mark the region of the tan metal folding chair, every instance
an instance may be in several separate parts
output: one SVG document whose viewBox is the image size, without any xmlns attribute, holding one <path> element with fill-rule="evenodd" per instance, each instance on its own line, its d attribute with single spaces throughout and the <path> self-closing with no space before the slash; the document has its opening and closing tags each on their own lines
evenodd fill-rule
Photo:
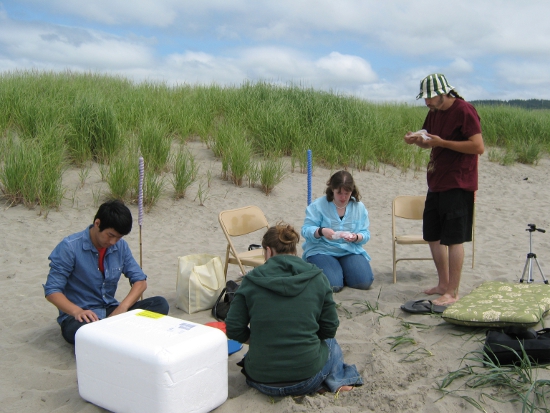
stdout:
<svg viewBox="0 0 550 413">
<path fill-rule="evenodd" d="M 400 218 L 418 220 L 422 220 L 425 201 L 426 196 L 398 196 L 393 200 L 392 215 L 392 229 L 393 251 L 393 282 L 396 283 L 396 266 L 398 261 L 405 260 L 433 260 L 433 258 L 396 258 L 396 244 L 409 245 L 428 244 L 421 235 L 413 234 L 415 235 L 396 235 L 396 217 Z M 475 237 L 476 215 L 476 194 L 474 194 L 473 218 L 472 227 L 472 262 L 471 267 L 474 268 L 475 262 Z"/>
<path fill-rule="evenodd" d="M 409 245 L 428 244 L 428 242 L 424 240 L 421 234 L 397 234 L 396 219 L 397 218 L 412 220 L 422 220 L 426 196 L 398 196 L 393 200 L 392 207 L 392 235 L 393 257 L 393 282 L 396 283 L 396 267 L 398 262 L 404 260 L 433 260 L 432 256 L 428 258 L 408 257 L 397 258 L 396 247 L 398 245 Z"/>
<path fill-rule="evenodd" d="M 246 274 L 244 266 L 256 267 L 263 264 L 265 261 L 263 249 L 254 249 L 250 251 L 237 252 L 233 243 L 232 238 L 249 234 L 263 229 L 267 230 L 269 226 L 268 222 L 260 208 L 256 206 L 247 206 L 241 208 L 223 211 L 219 213 L 218 219 L 228 243 L 226 250 L 224 273 L 227 278 L 228 264 L 235 264 L 239 266 L 243 275 Z"/>
</svg>

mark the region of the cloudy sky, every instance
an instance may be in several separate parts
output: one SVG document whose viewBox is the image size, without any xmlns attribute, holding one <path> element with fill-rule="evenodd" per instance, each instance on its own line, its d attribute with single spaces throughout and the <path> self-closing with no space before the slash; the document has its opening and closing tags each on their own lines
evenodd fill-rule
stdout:
<svg viewBox="0 0 550 413">
<path fill-rule="evenodd" d="M 457 1 L 427 0 L 72 0 L 0 0 L 0 74 L 19 70 L 82 71 L 120 75 L 138 81 L 163 82 L 170 85 L 199 83 L 237 86 L 248 80 L 294 84 L 356 96 L 372 101 L 414 102 L 421 78 L 432 72 L 444 73 L 450 82 L 467 99 L 550 99 L 550 0 L 465 0 Z"/>
</svg>

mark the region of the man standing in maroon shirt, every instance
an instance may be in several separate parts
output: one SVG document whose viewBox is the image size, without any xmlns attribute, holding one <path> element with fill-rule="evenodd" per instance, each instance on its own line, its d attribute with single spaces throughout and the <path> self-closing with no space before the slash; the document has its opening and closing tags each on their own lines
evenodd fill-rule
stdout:
<svg viewBox="0 0 550 413">
<path fill-rule="evenodd" d="M 479 116 L 474 107 L 465 101 L 453 88 L 443 74 L 431 74 L 420 82 L 420 92 L 416 99 L 424 98 L 426 105 L 430 110 L 424 122 L 425 135 L 408 132 L 403 139 L 408 144 L 414 144 L 422 148 L 431 149 L 430 158 L 427 169 L 428 190 L 423 219 L 423 237 L 429 244 L 439 277 L 438 285 L 424 291 L 427 295 L 438 294 L 442 296 L 432 303 L 438 305 L 450 305 L 459 299 L 458 293 L 464 257 L 463 243 L 472 241 L 472 223 L 475 192 L 478 188 L 478 156 L 484 153 L 484 147 Z"/>
</svg>

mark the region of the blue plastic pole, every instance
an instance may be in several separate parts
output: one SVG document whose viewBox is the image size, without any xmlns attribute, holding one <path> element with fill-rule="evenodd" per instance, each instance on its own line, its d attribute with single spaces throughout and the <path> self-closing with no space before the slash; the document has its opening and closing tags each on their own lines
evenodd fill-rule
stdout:
<svg viewBox="0 0 550 413">
<path fill-rule="evenodd" d="M 307 169 L 307 181 L 308 189 L 307 200 L 307 204 L 308 206 L 311 202 L 312 188 L 311 189 L 312 171 L 312 152 L 309 148 L 307 151 L 307 164 L 308 162 Z"/>
</svg>

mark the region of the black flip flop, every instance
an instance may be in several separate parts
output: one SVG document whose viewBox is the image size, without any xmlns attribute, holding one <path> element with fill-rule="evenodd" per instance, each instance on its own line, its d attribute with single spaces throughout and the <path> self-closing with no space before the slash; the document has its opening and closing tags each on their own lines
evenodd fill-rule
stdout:
<svg viewBox="0 0 550 413">
<path fill-rule="evenodd" d="M 444 312 L 447 307 L 446 306 L 438 305 L 433 304 L 431 300 L 422 299 L 424 300 L 409 301 L 400 307 L 403 311 L 415 314 L 440 314 Z"/>
</svg>

